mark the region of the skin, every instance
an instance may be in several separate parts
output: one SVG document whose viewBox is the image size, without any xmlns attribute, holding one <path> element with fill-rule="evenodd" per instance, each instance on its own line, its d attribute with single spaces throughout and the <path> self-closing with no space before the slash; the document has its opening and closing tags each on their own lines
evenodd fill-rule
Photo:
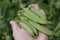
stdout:
<svg viewBox="0 0 60 40">
<path fill-rule="evenodd" d="M 27 33 L 24 29 L 20 28 L 15 21 L 10 21 L 10 23 L 12 27 L 14 40 L 48 40 L 48 36 L 45 34 L 41 32 L 40 31 L 38 35 L 37 38 L 33 37 Z M 32 4 L 34 8 L 35 8 L 41 12 L 42 14 L 46 16 L 43 10 L 39 8 L 40 7 L 36 4 Z M 46 25 L 45 28 L 48 28 Z"/>
</svg>

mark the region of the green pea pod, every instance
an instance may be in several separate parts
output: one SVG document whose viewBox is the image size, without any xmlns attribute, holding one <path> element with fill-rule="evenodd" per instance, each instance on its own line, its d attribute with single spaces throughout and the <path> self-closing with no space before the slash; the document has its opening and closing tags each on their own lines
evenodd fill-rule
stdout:
<svg viewBox="0 0 60 40">
<path fill-rule="evenodd" d="M 34 33 L 33 32 L 27 24 L 21 21 L 19 23 L 23 29 L 24 28 L 30 35 L 34 36 Z"/>
<path fill-rule="evenodd" d="M 25 22 L 31 29 L 35 35 L 37 35 L 37 31 L 29 22 L 25 21 Z"/>
<path fill-rule="evenodd" d="M 47 20 L 45 15 L 44 15 L 38 10 L 32 7 L 29 9 L 34 13 L 39 16 L 42 21 L 43 19 L 44 24 L 47 24 Z"/>
<path fill-rule="evenodd" d="M 33 13 L 37 14 L 40 18 L 45 19 L 46 19 L 46 16 L 43 14 L 38 10 L 32 7 L 30 9 Z"/>
<path fill-rule="evenodd" d="M 25 21 L 23 22 L 26 23 L 31 29 L 36 36 L 37 34 L 37 30 L 26 20 L 29 20 L 25 17 L 21 17 L 21 21 Z"/>
<path fill-rule="evenodd" d="M 23 8 L 23 9 L 25 12 L 23 14 L 30 19 L 36 22 L 43 24 L 47 24 L 47 21 L 40 19 L 39 16 L 35 14 L 28 9 L 27 8 Z"/>
<path fill-rule="evenodd" d="M 29 23 L 32 25 L 38 30 L 48 35 L 52 35 L 50 36 L 54 35 L 54 32 L 51 31 L 45 28 L 41 25 L 40 25 L 37 23 L 33 21 L 29 20 Z"/>
</svg>

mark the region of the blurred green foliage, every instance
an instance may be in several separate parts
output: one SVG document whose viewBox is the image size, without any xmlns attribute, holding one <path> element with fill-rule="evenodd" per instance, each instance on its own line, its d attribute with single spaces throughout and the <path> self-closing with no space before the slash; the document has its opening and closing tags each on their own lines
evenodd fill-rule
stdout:
<svg viewBox="0 0 60 40">
<path fill-rule="evenodd" d="M 60 26 L 59 21 L 60 23 L 60 0 L 0 0 L 0 40 L 13 40 L 12 34 L 12 30 L 9 23 L 10 20 L 14 20 L 17 15 L 16 15 L 18 10 L 21 9 L 19 5 L 21 2 L 23 6 L 24 5 L 26 7 L 30 4 L 37 4 L 41 7 L 40 8 L 44 10 L 47 16 L 48 21 L 52 22 L 50 23 L 52 24 L 48 24 L 49 29 L 53 31 L 57 26 L 59 24 Z M 48 40 L 60 40 L 60 30 L 56 32 L 59 33 L 51 39 Z"/>
</svg>

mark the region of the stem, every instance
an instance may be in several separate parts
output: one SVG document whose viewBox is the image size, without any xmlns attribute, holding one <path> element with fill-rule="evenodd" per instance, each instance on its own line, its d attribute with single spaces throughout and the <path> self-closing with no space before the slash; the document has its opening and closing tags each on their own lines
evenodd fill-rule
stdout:
<svg viewBox="0 0 60 40">
<path fill-rule="evenodd" d="M 57 32 L 58 30 L 59 28 L 60 30 L 60 21 L 57 26 L 53 31 Z"/>
<path fill-rule="evenodd" d="M 0 8 L 0 19 L 2 19 L 3 18 L 1 10 L 1 6 Z"/>
<path fill-rule="evenodd" d="M 60 29 L 56 34 L 58 35 L 60 33 Z"/>
<path fill-rule="evenodd" d="M 53 12 L 53 8 L 54 0 L 51 0 L 50 7 L 50 13 L 51 13 L 49 17 L 49 19 L 51 19 L 53 15 L 52 12 Z"/>
<path fill-rule="evenodd" d="M 22 1 L 23 0 L 19 0 L 19 6 L 22 8 L 24 8 Z"/>
</svg>

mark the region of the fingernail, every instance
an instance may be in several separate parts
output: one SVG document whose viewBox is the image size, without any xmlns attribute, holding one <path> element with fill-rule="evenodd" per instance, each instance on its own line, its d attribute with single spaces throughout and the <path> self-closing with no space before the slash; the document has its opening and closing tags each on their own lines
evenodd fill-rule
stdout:
<svg viewBox="0 0 60 40">
<path fill-rule="evenodd" d="M 14 21 L 10 21 L 10 23 L 11 25 L 17 23 Z"/>
</svg>

